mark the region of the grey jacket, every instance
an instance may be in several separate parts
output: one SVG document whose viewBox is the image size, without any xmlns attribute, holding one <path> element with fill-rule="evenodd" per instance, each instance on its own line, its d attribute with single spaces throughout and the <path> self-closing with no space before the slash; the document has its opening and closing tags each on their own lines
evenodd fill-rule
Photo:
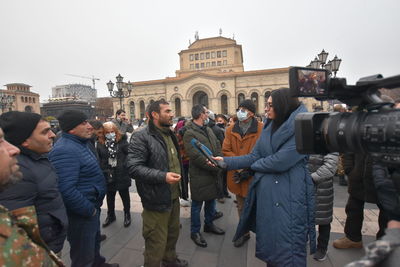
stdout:
<svg viewBox="0 0 400 267">
<path fill-rule="evenodd" d="M 311 155 L 309 159 L 308 166 L 312 178 L 316 188 L 315 193 L 316 198 L 315 215 L 315 223 L 318 225 L 322 225 L 332 223 L 334 194 L 333 189 L 333 177 L 336 173 L 338 161 L 338 153 L 332 153 L 325 155 Z"/>
</svg>

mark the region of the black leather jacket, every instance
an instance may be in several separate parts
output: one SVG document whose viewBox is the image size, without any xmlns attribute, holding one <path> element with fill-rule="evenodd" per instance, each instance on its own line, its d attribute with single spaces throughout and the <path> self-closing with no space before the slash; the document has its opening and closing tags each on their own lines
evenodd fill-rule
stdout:
<svg viewBox="0 0 400 267">
<path fill-rule="evenodd" d="M 142 204 L 145 209 L 156 211 L 165 211 L 171 209 L 171 194 L 170 185 L 166 183 L 166 173 L 169 172 L 169 162 L 167 150 L 167 147 L 163 138 L 151 121 L 148 126 L 132 134 L 128 150 L 127 165 L 130 175 L 135 181 L 138 192 L 141 198 Z M 172 131 L 170 133 L 173 141 L 179 154 L 179 148 L 177 140 Z M 182 172 L 182 166 L 181 157 L 178 155 L 181 167 L 181 174 Z"/>
</svg>

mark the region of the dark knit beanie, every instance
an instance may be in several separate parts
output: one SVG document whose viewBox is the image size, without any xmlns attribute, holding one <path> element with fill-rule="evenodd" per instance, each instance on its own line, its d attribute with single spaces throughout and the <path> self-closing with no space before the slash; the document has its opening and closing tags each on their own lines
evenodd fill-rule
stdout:
<svg viewBox="0 0 400 267">
<path fill-rule="evenodd" d="M 245 100 L 244 100 L 239 104 L 239 108 L 241 107 L 245 108 L 250 111 L 254 113 L 255 115 L 256 111 L 256 107 L 253 101 L 249 99 Z"/>
<path fill-rule="evenodd" d="M 58 118 L 59 124 L 62 131 L 67 133 L 69 131 L 88 119 L 88 118 L 85 113 L 82 112 L 77 110 L 65 110 Z"/>
<path fill-rule="evenodd" d="M 42 118 L 40 114 L 34 113 L 14 111 L 9 112 L 3 113 L 0 117 L 0 126 L 3 130 L 5 139 L 10 143 L 16 146 L 21 145 L 25 140 L 29 138 L 39 122 Z"/>
</svg>

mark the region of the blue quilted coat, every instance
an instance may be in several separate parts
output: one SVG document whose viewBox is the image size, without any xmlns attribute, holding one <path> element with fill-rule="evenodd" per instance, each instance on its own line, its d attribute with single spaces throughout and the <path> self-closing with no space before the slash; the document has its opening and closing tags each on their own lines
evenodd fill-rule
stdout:
<svg viewBox="0 0 400 267">
<path fill-rule="evenodd" d="M 258 141 L 250 154 L 237 157 L 223 158 L 230 169 L 239 169 L 250 167 L 255 171 L 255 176 L 250 186 L 244 209 L 234 239 L 235 240 L 250 230 L 256 233 L 256 257 L 273 266 L 292 266 L 297 267 L 306 266 L 306 247 L 309 240 L 311 254 L 315 252 L 316 247 L 315 236 L 314 211 L 314 186 L 306 165 L 307 156 L 299 154 L 296 150 L 294 130 L 294 123 L 295 117 L 298 113 L 307 111 L 305 107 L 302 105 L 297 108 L 283 124 L 272 134 L 271 128 L 272 122 L 267 122 Z"/>
<path fill-rule="evenodd" d="M 89 139 L 84 139 L 72 134 L 62 133 L 62 137 L 57 141 L 54 147 L 49 154 L 49 158 L 56 170 L 59 180 L 59 189 L 63 198 L 67 211 L 83 217 L 90 217 L 94 214 L 94 210 L 100 208 L 105 194 L 106 188 L 105 179 L 96 157 L 90 149 L 88 145 Z"/>
</svg>

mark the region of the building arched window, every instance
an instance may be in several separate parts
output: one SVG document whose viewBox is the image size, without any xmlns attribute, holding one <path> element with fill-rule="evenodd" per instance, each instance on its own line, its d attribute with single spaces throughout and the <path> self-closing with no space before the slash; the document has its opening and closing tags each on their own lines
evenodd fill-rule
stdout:
<svg viewBox="0 0 400 267">
<path fill-rule="evenodd" d="M 145 104 L 143 100 L 141 100 L 139 106 L 140 104 L 140 117 L 142 120 L 145 116 Z"/>
<path fill-rule="evenodd" d="M 228 114 L 228 106 L 227 95 L 223 94 L 221 97 L 221 113 L 224 114 Z"/>
<path fill-rule="evenodd" d="M 193 96 L 193 105 L 201 104 L 207 107 L 208 107 L 208 94 L 203 91 L 197 91 Z"/>
<path fill-rule="evenodd" d="M 258 104 L 259 102 L 258 100 L 259 96 L 258 98 L 258 93 L 254 92 L 251 94 L 251 99 L 255 105 L 256 107 L 256 113 L 258 113 Z"/>
<path fill-rule="evenodd" d="M 176 117 L 180 117 L 181 115 L 181 102 L 180 98 L 176 97 L 178 98 L 175 98 L 175 115 Z"/>
<path fill-rule="evenodd" d="M 33 110 L 32 106 L 26 106 L 24 110 L 26 111 L 24 112 L 32 113 L 33 111 Z"/>
<path fill-rule="evenodd" d="M 237 100 L 238 98 L 238 107 L 240 103 L 244 100 L 245 100 L 245 97 L 243 93 L 241 93 L 239 94 Z"/>
<path fill-rule="evenodd" d="M 152 98 L 149 103 L 150 105 L 155 102 Z"/>
<path fill-rule="evenodd" d="M 24 98 L 25 97 L 21 96 L 21 102 L 24 102 Z"/>
<path fill-rule="evenodd" d="M 130 115 L 131 120 L 134 120 L 135 118 L 135 104 L 132 100 L 129 105 Z"/>
<path fill-rule="evenodd" d="M 25 97 L 25 102 L 28 103 L 28 97 Z"/>
</svg>

